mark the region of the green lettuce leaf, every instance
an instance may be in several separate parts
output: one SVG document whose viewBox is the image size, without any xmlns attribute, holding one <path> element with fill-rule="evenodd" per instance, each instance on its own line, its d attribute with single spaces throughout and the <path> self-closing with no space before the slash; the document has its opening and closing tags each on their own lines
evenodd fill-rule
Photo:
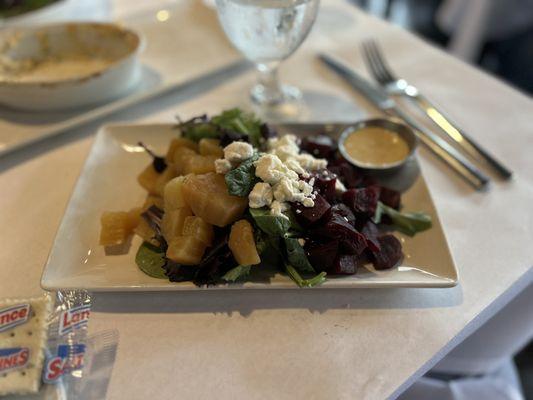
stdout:
<svg viewBox="0 0 533 400">
<path fill-rule="evenodd" d="M 413 236 L 417 233 L 424 231 L 431 228 L 432 224 L 431 216 L 421 212 L 417 212 L 403 213 L 398 211 L 379 202 L 373 219 L 375 223 L 380 223 L 383 215 L 387 215 L 392 220 L 393 226 L 395 229 L 409 236 Z"/>
<path fill-rule="evenodd" d="M 289 264 L 285 265 L 287 273 L 299 287 L 313 287 L 321 284 L 326 281 L 326 272 L 322 272 L 315 276 L 309 279 L 305 279 L 301 277 L 297 270 Z"/>
<path fill-rule="evenodd" d="M 256 176 L 254 162 L 259 158 L 259 154 L 255 153 L 252 157 L 244 161 L 237 167 L 230 171 L 225 175 L 225 179 L 229 194 L 241 197 L 247 197 L 255 185 L 259 180 Z"/>
<path fill-rule="evenodd" d="M 248 265 L 240 265 L 230 270 L 220 278 L 223 280 L 227 282 L 234 282 L 240 279 L 242 279 L 248 276 L 250 272 L 252 266 Z"/>
<path fill-rule="evenodd" d="M 260 131 L 261 121 L 255 117 L 254 113 L 248 113 L 238 108 L 234 108 L 229 110 L 224 111 L 219 115 L 212 117 L 211 122 L 222 129 L 228 130 L 248 135 L 252 144 L 256 147 L 259 147 L 261 135 Z"/>
<path fill-rule="evenodd" d="M 279 216 L 275 216 L 271 214 L 269 209 L 265 208 L 255 209 L 250 208 L 249 211 L 256 225 L 265 233 L 272 236 L 284 236 L 288 231 L 291 226 L 291 222 L 288 218 Z"/>
<path fill-rule="evenodd" d="M 136 254 L 135 261 L 141 271 L 150 276 L 155 278 L 162 279 L 168 279 L 163 268 L 166 262 L 165 254 L 160 248 L 153 245 L 145 241 L 139 248 Z"/>
<path fill-rule="evenodd" d="M 294 232 L 289 232 L 289 236 L 291 236 L 300 237 L 300 233 L 304 232 L 304 230 L 302 226 L 297 222 L 294 212 L 293 212 L 291 208 L 283 213 L 289 218 L 290 224 L 290 230 Z"/>
<path fill-rule="evenodd" d="M 216 126 L 210 123 L 206 122 L 200 123 L 189 123 L 184 125 L 180 127 L 183 137 L 184 137 L 193 141 L 198 142 L 202 139 L 207 138 L 219 138 L 220 133 Z"/>
<path fill-rule="evenodd" d="M 294 238 L 290 238 L 286 237 L 285 242 L 287 257 L 288 262 L 298 270 L 302 272 L 315 273 L 314 269 L 308 260 L 308 259 L 303 248 L 299 243 L 298 239 Z"/>
</svg>

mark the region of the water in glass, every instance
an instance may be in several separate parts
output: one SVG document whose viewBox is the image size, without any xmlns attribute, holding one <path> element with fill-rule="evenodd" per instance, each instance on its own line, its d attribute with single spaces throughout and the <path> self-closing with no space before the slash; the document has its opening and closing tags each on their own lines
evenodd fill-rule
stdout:
<svg viewBox="0 0 533 400">
<path fill-rule="evenodd" d="M 218 15 L 224 30 L 235 47 L 246 57 L 255 63 L 259 72 L 259 82 L 252 90 L 252 99 L 255 103 L 266 106 L 276 106 L 285 103 L 298 100 L 300 96 L 297 89 L 279 84 L 277 77 L 277 69 L 279 62 L 290 56 L 300 45 L 308 34 L 315 20 L 320 0 L 217 0 Z"/>
</svg>

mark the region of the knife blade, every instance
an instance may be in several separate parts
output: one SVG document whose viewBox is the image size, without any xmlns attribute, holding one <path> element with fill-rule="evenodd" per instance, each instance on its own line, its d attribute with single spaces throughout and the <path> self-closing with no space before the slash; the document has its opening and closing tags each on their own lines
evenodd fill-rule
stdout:
<svg viewBox="0 0 533 400">
<path fill-rule="evenodd" d="M 421 125 L 399 108 L 394 100 L 382 89 L 374 86 L 350 68 L 343 63 L 325 54 L 319 54 L 319 59 L 329 68 L 350 84 L 353 88 L 362 94 L 379 109 L 390 117 L 399 118 L 413 129 L 422 143 L 445 163 L 470 184 L 478 190 L 482 190 L 486 189 L 491 180 L 480 171 L 469 161 L 464 157 L 451 145 L 428 129 Z"/>
</svg>

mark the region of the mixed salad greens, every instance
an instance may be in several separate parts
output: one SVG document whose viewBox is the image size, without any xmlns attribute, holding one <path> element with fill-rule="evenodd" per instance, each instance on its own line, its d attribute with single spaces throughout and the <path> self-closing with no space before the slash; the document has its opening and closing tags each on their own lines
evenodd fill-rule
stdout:
<svg viewBox="0 0 533 400">
<path fill-rule="evenodd" d="M 431 217 L 421 212 L 401 212 L 401 193 L 380 185 L 371 177 L 342 158 L 333 139 L 325 135 L 306 137 L 301 140 L 292 135 L 278 136 L 275 130 L 252 115 L 239 109 L 230 109 L 210 118 L 205 115 L 178 122 L 176 138 L 171 142 L 166 156 L 159 156 L 140 143 L 152 157 L 152 163 L 139 175 L 138 182 L 149 192 L 144 205 L 126 212 L 106 212 L 102 215 L 100 243 L 105 246 L 123 245 L 135 233 L 145 240 L 137 251 L 136 262 L 141 271 L 155 278 L 168 279 L 174 282 L 191 281 L 199 286 L 256 279 L 256 271 L 263 279 L 279 272 L 286 274 L 300 287 L 311 287 L 323 283 L 327 276 L 352 275 L 361 267 L 371 265 L 378 270 L 392 268 L 402 261 L 401 242 L 389 232 L 396 230 L 411 236 L 431 227 Z"/>
<path fill-rule="evenodd" d="M 46 6 L 56 2 L 59 0 L 0 0 L 0 18 L 5 18 L 17 16 Z"/>
</svg>

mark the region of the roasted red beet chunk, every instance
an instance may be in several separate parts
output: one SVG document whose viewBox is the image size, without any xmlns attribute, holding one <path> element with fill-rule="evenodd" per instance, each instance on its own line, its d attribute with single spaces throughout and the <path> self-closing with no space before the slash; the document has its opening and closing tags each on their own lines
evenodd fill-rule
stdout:
<svg viewBox="0 0 533 400">
<path fill-rule="evenodd" d="M 380 195 L 379 196 L 379 200 L 384 204 L 388 206 L 397 210 L 400 208 L 401 197 L 401 193 L 395 190 L 384 187 L 381 187 Z"/>
<path fill-rule="evenodd" d="M 376 270 L 383 270 L 392 268 L 396 266 L 401 260 L 403 256 L 402 251 L 401 244 L 399 240 L 392 235 L 385 235 L 378 238 L 380 246 L 380 251 L 373 253 L 372 252 L 373 264 Z"/>
<path fill-rule="evenodd" d="M 357 269 L 357 256 L 351 255 L 339 255 L 335 261 L 333 268 L 331 271 L 331 273 L 342 275 L 352 275 L 356 273 Z"/>
<path fill-rule="evenodd" d="M 336 191 L 335 187 L 336 181 L 336 175 L 325 170 L 314 175 L 311 179 L 315 178 L 314 179 L 314 189 L 320 194 L 329 202 L 333 202 L 336 197 Z"/>
<path fill-rule="evenodd" d="M 380 250 L 380 246 L 378 238 L 379 234 L 378 228 L 373 222 L 369 220 L 362 229 L 361 232 L 366 238 L 368 248 L 373 252 L 377 252 Z"/>
<path fill-rule="evenodd" d="M 380 188 L 376 186 L 371 186 L 366 188 L 354 189 L 350 189 L 343 193 L 342 198 L 343 203 L 347 205 L 355 214 L 363 214 L 371 218 L 375 213 L 380 192 Z"/>
<path fill-rule="evenodd" d="M 351 164 L 344 160 L 335 160 L 328 165 L 328 169 L 332 172 L 336 174 L 347 188 L 354 188 L 360 185 L 362 181 L 363 177 Z"/>
<path fill-rule="evenodd" d="M 352 255 L 360 255 L 367 247 L 367 242 L 365 236 L 361 233 L 356 230 L 352 237 L 344 239 L 340 241 L 341 245 L 341 249 L 346 253 Z"/>
<path fill-rule="evenodd" d="M 337 256 L 339 245 L 339 241 L 333 240 L 328 242 L 322 243 L 311 243 L 306 246 L 306 254 L 309 261 L 316 271 L 321 271 L 330 270 L 334 263 Z"/>
<path fill-rule="evenodd" d="M 341 216 L 346 219 L 346 221 L 350 223 L 352 226 L 355 222 L 355 217 L 353 213 L 346 205 L 342 203 L 339 203 L 332 206 L 331 211 L 332 213 L 337 214 Z"/>
<path fill-rule="evenodd" d="M 350 254 L 361 254 L 367 246 L 364 236 L 360 233 L 343 217 L 337 214 L 332 213 L 327 220 L 317 228 L 311 231 L 312 235 L 320 238 L 329 239 L 334 239 L 338 240 L 343 251 L 344 252 Z"/>
<path fill-rule="evenodd" d="M 330 211 L 331 206 L 321 195 L 317 194 L 314 200 L 315 205 L 312 207 L 305 207 L 297 202 L 293 204 L 297 221 L 304 226 L 309 226 L 319 221 L 323 217 Z"/>
<path fill-rule="evenodd" d="M 301 145 L 301 149 L 311 154 L 316 157 L 321 158 L 329 158 L 334 155 L 337 149 L 336 143 L 331 137 L 324 135 L 316 135 L 318 136 L 305 137 L 302 141 Z"/>
</svg>

